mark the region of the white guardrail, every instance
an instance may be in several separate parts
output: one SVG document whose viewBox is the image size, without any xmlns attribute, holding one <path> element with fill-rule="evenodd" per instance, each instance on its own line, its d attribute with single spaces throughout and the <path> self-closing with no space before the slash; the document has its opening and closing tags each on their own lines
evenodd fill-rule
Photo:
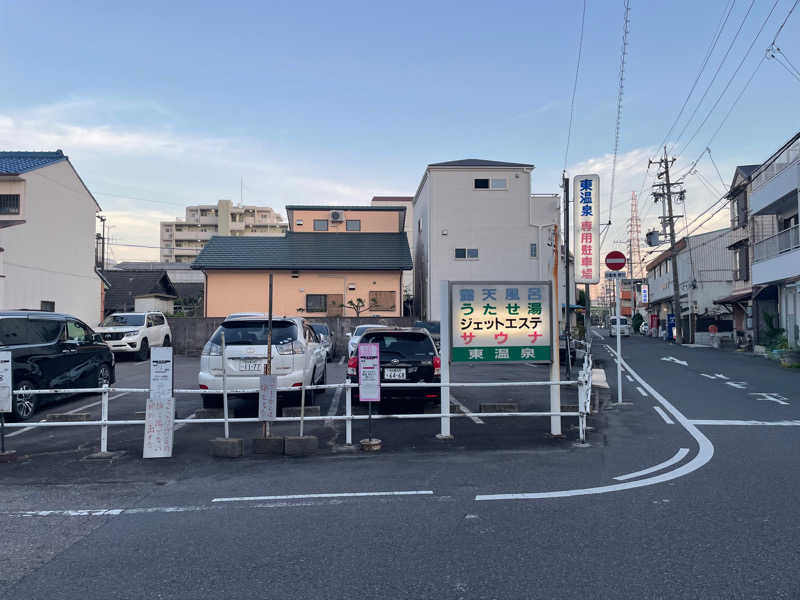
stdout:
<svg viewBox="0 0 800 600">
<path fill-rule="evenodd" d="M 591 391 L 592 363 L 590 355 L 590 346 L 587 342 L 583 366 L 576 380 L 554 381 L 476 382 L 404 383 L 381 383 L 381 388 L 494 388 L 503 387 L 578 386 L 578 412 L 562 411 L 480 413 L 480 418 L 499 417 L 578 417 L 580 442 L 585 442 L 586 424 L 587 415 L 591 413 Z M 4 423 L 5 428 L 23 428 L 89 426 L 100 427 L 100 453 L 108 452 L 108 427 L 115 426 L 145 425 L 145 419 L 117 420 L 108 420 L 109 393 L 150 393 L 150 388 L 129 388 L 105 386 L 101 388 L 23 390 L 13 390 L 14 395 L 46 395 L 88 393 L 101 393 L 101 419 L 94 421 L 49 421 Z M 356 420 L 368 420 L 370 415 L 352 415 L 351 389 L 359 387 L 357 383 L 346 381 L 342 383 L 310 386 L 278 387 L 277 392 L 298 392 L 302 390 L 334 390 L 342 387 L 345 391 L 345 415 L 274 417 L 268 421 L 255 417 L 231 418 L 175 419 L 173 423 L 182 425 L 197 424 L 223 423 L 225 427 L 225 437 L 228 437 L 228 424 L 233 423 L 254 423 L 312 421 L 346 421 L 346 444 L 352 444 L 352 422 Z M 437 418 L 442 419 L 442 431 L 449 431 L 449 418 L 469 416 L 462 413 L 451 413 L 449 403 L 442 403 L 441 413 L 371 415 L 371 419 L 422 419 Z M 225 406 L 229 394 L 259 394 L 259 389 L 223 388 L 222 392 Z M 203 395 L 210 394 L 219 395 L 221 390 L 174 389 L 172 394 Z"/>
</svg>

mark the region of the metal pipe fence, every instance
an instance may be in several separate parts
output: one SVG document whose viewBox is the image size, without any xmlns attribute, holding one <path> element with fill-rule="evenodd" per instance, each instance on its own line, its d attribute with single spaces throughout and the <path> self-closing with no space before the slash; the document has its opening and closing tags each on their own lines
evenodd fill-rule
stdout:
<svg viewBox="0 0 800 600">
<path fill-rule="evenodd" d="M 479 412 L 481 418 L 538 417 L 577 417 L 579 424 L 579 437 L 581 442 L 585 442 L 586 424 L 587 415 L 591 413 L 591 358 L 587 347 L 583 365 L 576 380 L 493 382 L 382 383 L 381 388 L 448 388 L 484 388 L 578 386 L 578 411 L 543 411 Z M 109 394 L 114 393 L 150 393 L 150 388 L 109 387 L 105 386 L 96 388 L 29 390 L 13 390 L 14 395 L 49 395 L 83 393 L 101 393 L 101 419 L 92 421 L 49 421 L 4 423 L 7 428 L 74 427 L 88 426 L 100 428 L 100 452 L 108 453 L 108 427 L 145 425 L 145 419 L 109 419 Z M 352 389 L 357 388 L 359 384 L 347 381 L 335 384 L 277 387 L 277 392 L 288 392 L 345 389 L 345 415 L 276 417 L 267 422 L 284 423 L 288 422 L 345 421 L 345 435 L 347 445 L 352 444 L 352 422 L 369 419 L 369 415 L 355 415 L 352 411 Z M 189 389 L 173 389 L 173 395 L 223 395 L 223 418 L 175 419 L 173 423 L 182 425 L 201 424 L 223 424 L 226 438 L 231 423 L 267 423 L 258 417 L 228 417 L 227 400 L 229 395 L 259 394 L 259 388 L 228 388 L 226 377 L 223 390 Z M 443 407 L 439 413 L 430 413 L 371 415 L 372 419 L 387 420 L 448 419 L 447 430 L 450 418 L 469 417 L 469 413 L 449 412 L 449 407 Z"/>
</svg>

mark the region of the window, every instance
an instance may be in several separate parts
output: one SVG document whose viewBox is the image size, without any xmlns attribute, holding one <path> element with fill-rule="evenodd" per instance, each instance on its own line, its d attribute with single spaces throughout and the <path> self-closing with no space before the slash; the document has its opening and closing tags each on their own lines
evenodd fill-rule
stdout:
<svg viewBox="0 0 800 600">
<path fill-rule="evenodd" d="M 477 260 L 479 257 L 479 250 L 476 248 L 454 248 L 454 258 L 457 260 Z"/>
<path fill-rule="evenodd" d="M 313 219 L 313 231 L 328 231 L 328 220 L 324 219 Z"/>
<path fill-rule="evenodd" d="M 349 231 L 361 231 L 361 221 L 359 220 L 346 220 L 346 230 Z"/>
<path fill-rule="evenodd" d="M 220 326 L 209 341 L 216 345 L 221 345 L 221 333 L 224 332 L 227 346 L 238 345 L 266 345 L 268 337 L 268 320 L 247 320 L 237 321 L 227 321 Z M 272 343 L 275 346 L 281 345 L 298 340 L 298 329 L 295 323 L 291 321 L 273 320 Z"/>
<path fill-rule="evenodd" d="M 92 341 L 92 337 L 91 333 L 86 326 L 76 321 L 68 320 L 67 323 L 67 340 L 74 342 L 88 342 Z"/>
<path fill-rule="evenodd" d="M 536 243 L 532 243 L 530 244 L 529 253 L 529 257 L 532 258 L 537 258 L 538 254 L 538 250 L 537 245 Z"/>
<path fill-rule="evenodd" d="M 396 306 L 395 295 L 396 297 L 396 292 L 392 291 L 369 291 L 369 309 L 379 311 L 388 311 L 395 310 Z"/>
<path fill-rule="evenodd" d="M 40 303 L 40 310 L 47 312 L 55 312 L 55 302 L 53 301 L 46 301 L 42 300 Z"/>
<path fill-rule="evenodd" d="M 304 223 L 305 222 L 301 219 L 297 219 L 296 222 L 296 226 L 302 226 Z"/>
<path fill-rule="evenodd" d="M 474 189 L 504 190 L 508 189 L 508 182 L 507 178 L 474 178 Z"/>
<path fill-rule="evenodd" d="M 0 214 L 20 214 L 20 194 L 0 194 Z"/>
<path fill-rule="evenodd" d="M 422 224 L 421 219 L 418 219 L 418 232 L 422 232 Z"/>
<path fill-rule="evenodd" d="M 315 312 L 325 313 L 327 309 L 327 296 L 323 294 L 306 294 L 306 312 L 312 313 Z"/>
<path fill-rule="evenodd" d="M 61 332 L 62 322 L 54 319 L 39 319 L 5 318 L 0 320 L 0 346 L 8 346 L 26 344 L 37 344 L 50 343 L 57 340 Z"/>
<path fill-rule="evenodd" d="M 742 245 L 734 251 L 733 257 L 734 259 L 734 273 L 733 279 L 737 281 L 745 281 L 749 279 L 749 260 L 748 245 Z"/>
</svg>

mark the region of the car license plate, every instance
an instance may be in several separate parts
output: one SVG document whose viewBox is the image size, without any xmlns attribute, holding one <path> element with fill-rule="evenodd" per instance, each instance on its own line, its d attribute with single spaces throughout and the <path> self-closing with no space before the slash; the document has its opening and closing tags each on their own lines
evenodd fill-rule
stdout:
<svg viewBox="0 0 800 600">
<path fill-rule="evenodd" d="M 260 360 L 256 359 L 240 359 L 239 370 L 249 372 L 257 372 L 263 370 L 264 362 Z"/>
<path fill-rule="evenodd" d="M 406 379 L 406 369 L 402 368 L 385 368 L 384 371 L 384 378 L 387 380 L 402 380 Z"/>
</svg>

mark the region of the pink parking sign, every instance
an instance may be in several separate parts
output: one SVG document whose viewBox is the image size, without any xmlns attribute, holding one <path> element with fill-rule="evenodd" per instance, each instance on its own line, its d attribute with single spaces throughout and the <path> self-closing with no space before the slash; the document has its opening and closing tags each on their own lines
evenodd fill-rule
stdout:
<svg viewBox="0 0 800 600">
<path fill-rule="evenodd" d="M 358 345 L 358 353 L 359 397 L 361 402 L 380 402 L 380 374 L 379 345 L 376 343 L 363 343 Z"/>
</svg>

